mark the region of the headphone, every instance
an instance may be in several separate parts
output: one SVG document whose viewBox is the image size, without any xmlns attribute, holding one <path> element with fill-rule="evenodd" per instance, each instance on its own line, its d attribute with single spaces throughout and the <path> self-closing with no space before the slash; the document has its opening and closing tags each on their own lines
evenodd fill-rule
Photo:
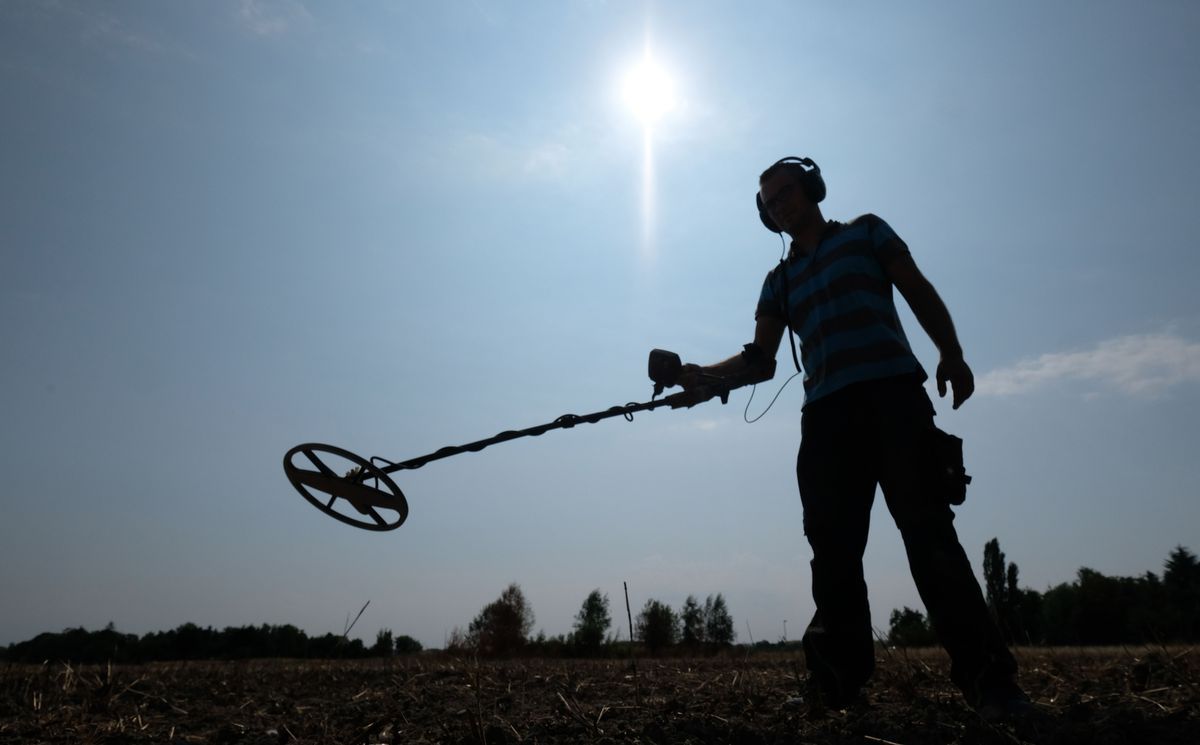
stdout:
<svg viewBox="0 0 1200 745">
<path fill-rule="evenodd" d="M 815 204 L 823 201 L 826 195 L 826 186 L 819 167 L 811 158 L 790 156 L 776 161 L 766 172 L 770 172 L 783 164 L 794 163 L 798 166 L 788 169 L 809 200 Z M 781 233 L 782 229 L 774 221 L 770 216 L 763 203 L 760 192 L 756 192 L 756 203 L 760 220 L 767 229 L 775 233 Z"/>
</svg>

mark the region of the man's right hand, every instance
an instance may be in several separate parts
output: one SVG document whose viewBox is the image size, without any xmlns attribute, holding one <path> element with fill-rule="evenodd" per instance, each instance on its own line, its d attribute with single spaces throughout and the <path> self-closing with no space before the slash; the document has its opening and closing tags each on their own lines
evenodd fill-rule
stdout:
<svg viewBox="0 0 1200 745">
<path fill-rule="evenodd" d="M 681 380 L 680 384 L 684 386 L 685 390 L 670 396 L 673 400 L 672 408 L 689 408 L 707 401 L 727 391 L 710 380 L 685 384 Z"/>
<path fill-rule="evenodd" d="M 956 410 L 973 394 L 975 388 L 973 373 L 961 356 L 943 357 L 936 370 L 936 380 L 939 397 L 945 397 L 947 390 L 947 382 L 951 386 L 953 397 L 952 408 Z"/>
</svg>

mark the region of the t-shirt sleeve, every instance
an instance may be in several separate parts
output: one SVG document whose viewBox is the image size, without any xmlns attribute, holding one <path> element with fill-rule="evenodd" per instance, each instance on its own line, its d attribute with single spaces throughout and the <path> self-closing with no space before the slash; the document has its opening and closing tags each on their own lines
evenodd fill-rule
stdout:
<svg viewBox="0 0 1200 745">
<path fill-rule="evenodd" d="M 885 266 L 899 256 L 909 255 L 909 248 L 886 221 L 874 215 L 866 215 L 869 222 L 872 245 L 874 251 L 881 264 Z"/>
<path fill-rule="evenodd" d="M 764 316 L 783 320 L 783 314 L 778 292 L 776 276 L 778 269 L 769 272 L 765 278 L 756 308 L 755 315 L 756 320 Z"/>
</svg>

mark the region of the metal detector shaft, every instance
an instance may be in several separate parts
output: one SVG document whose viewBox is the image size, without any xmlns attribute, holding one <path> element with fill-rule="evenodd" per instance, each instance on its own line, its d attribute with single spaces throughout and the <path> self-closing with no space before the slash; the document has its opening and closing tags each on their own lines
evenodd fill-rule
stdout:
<svg viewBox="0 0 1200 745">
<path fill-rule="evenodd" d="M 554 429 L 568 429 L 580 424 L 593 423 L 620 415 L 631 421 L 635 413 L 667 406 L 674 408 L 690 407 L 716 397 L 726 404 L 730 390 L 771 377 L 773 364 L 766 375 L 752 378 L 714 378 L 712 383 L 646 402 L 626 404 L 583 415 L 566 414 L 550 422 L 524 429 L 502 432 L 492 437 L 457 446 L 447 446 L 431 453 L 399 462 L 393 462 L 377 456 L 366 459 L 342 448 L 319 443 L 301 444 L 288 451 L 284 459 L 284 470 L 289 480 L 301 495 L 320 510 L 341 521 L 359 528 L 378 531 L 395 529 L 407 519 L 408 505 L 404 494 L 388 474 L 419 468 L 430 462 L 468 452 L 477 452 L 491 445 L 528 436 L 538 436 Z M 651 357 L 652 380 L 660 384 L 655 365 L 665 354 L 674 357 L 671 376 L 679 371 L 677 355 L 656 350 Z M 339 500 L 345 500 L 358 514 L 347 514 L 336 509 Z M 331 455 L 350 467 L 336 469 L 325 462 Z"/>
<path fill-rule="evenodd" d="M 699 388 L 674 394 L 661 399 L 612 407 L 605 410 L 583 415 L 565 414 L 548 423 L 519 430 L 509 430 L 485 439 L 458 446 L 446 446 L 432 453 L 396 463 L 391 463 L 379 469 L 384 474 L 419 468 L 430 462 L 468 452 L 477 452 L 492 445 L 529 436 L 539 436 L 555 429 L 568 429 L 580 424 L 589 424 L 617 416 L 622 416 L 631 421 L 633 414 L 666 406 L 677 408 L 689 407 L 718 395 L 726 402 L 731 388 L 723 387 L 719 390 Z M 375 456 L 372 461 L 386 461 Z"/>
</svg>

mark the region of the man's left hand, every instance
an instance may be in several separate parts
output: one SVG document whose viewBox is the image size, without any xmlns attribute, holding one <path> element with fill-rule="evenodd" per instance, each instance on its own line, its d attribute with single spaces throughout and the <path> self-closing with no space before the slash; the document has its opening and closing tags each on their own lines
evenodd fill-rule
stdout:
<svg viewBox="0 0 1200 745">
<path fill-rule="evenodd" d="M 939 362 L 936 373 L 936 378 L 939 396 L 945 397 L 947 390 L 947 382 L 952 387 L 953 395 L 953 403 L 952 408 L 956 409 L 972 395 L 975 387 L 973 374 L 963 358 L 959 357 L 944 358 Z"/>
</svg>

